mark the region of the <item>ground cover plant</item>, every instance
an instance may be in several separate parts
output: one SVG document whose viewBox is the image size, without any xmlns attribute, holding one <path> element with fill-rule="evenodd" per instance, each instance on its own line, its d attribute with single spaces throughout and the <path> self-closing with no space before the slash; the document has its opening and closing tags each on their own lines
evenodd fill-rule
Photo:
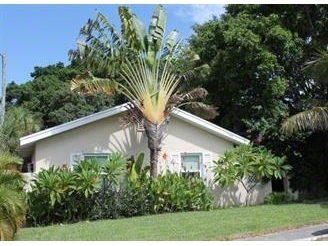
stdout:
<svg viewBox="0 0 328 246">
<path fill-rule="evenodd" d="M 235 207 L 205 211 L 173 213 L 167 213 L 155 215 L 143 216 L 114 220 L 102 220 L 91 222 L 85 221 L 73 224 L 57 224 L 52 226 L 33 228 L 22 228 L 16 235 L 16 240 L 26 241 L 35 240 L 48 240 L 79 241 L 102 240 L 119 241 L 159 240 L 163 241 L 168 240 L 182 240 L 186 241 L 190 240 L 224 240 L 235 239 L 247 236 L 262 234 L 288 228 L 296 228 L 301 226 L 328 222 L 328 210 L 320 206 L 320 204 L 285 204 L 283 205 L 264 205 L 245 207 Z"/>
</svg>

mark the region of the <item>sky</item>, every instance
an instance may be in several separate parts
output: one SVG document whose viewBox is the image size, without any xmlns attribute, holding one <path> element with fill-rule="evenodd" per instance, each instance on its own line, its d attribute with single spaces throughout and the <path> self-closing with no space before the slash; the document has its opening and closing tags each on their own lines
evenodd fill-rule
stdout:
<svg viewBox="0 0 328 246">
<path fill-rule="evenodd" d="M 97 10 L 105 14 L 118 30 L 120 30 L 120 21 L 118 13 L 118 4 L 92 4 L 88 3 L 56 4 L 18 4 L 0 3 L 0 55 L 6 54 L 6 68 L 5 75 L 7 83 L 14 82 L 18 84 L 24 83 L 32 79 L 29 75 L 34 71 L 34 67 L 45 67 L 62 61 L 65 65 L 69 65 L 68 54 L 68 50 L 76 48 L 76 40 L 78 39 L 80 28 L 86 23 L 89 18 L 95 19 Z M 180 38 L 189 38 L 192 33 L 192 26 L 197 23 L 201 24 L 215 16 L 219 16 L 224 13 L 224 4 L 173 4 L 163 4 L 168 16 L 167 22 L 166 35 L 173 29 L 177 29 L 180 34 Z M 132 11 L 141 19 L 147 28 L 156 5 L 154 4 L 121 4 L 131 7 Z"/>
</svg>

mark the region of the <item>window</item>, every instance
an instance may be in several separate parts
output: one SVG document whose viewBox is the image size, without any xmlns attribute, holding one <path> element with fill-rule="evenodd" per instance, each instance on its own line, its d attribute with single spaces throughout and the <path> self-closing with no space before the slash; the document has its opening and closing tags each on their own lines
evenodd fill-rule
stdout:
<svg viewBox="0 0 328 246">
<path fill-rule="evenodd" d="M 95 159 L 101 164 L 108 160 L 110 153 L 72 153 L 70 163 L 71 167 L 78 164 L 81 161 L 91 159 Z"/>
<path fill-rule="evenodd" d="M 177 172 L 184 176 L 189 176 L 200 177 L 204 182 L 207 186 L 209 181 L 208 177 L 209 173 L 208 172 L 213 160 L 212 153 L 208 152 L 177 152 L 173 153 L 170 153 L 170 163 L 169 167 L 170 171 Z"/>
<path fill-rule="evenodd" d="M 83 155 L 84 159 L 83 157 L 84 160 L 92 159 L 96 159 L 99 164 L 103 164 L 105 162 L 109 159 L 109 154 L 99 153 L 84 153 Z"/>
<path fill-rule="evenodd" d="M 34 166 L 32 162 L 32 157 L 30 156 L 28 157 L 23 158 L 22 173 L 33 173 Z"/>
<path fill-rule="evenodd" d="M 201 177 L 200 176 L 200 168 L 202 161 L 202 154 L 200 153 L 181 153 L 181 172 L 183 176 Z"/>
<path fill-rule="evenodd" d="M 249 175 L 246 180 L 246 185 L 248 189 L 252 189 L 258 182 L 258 180 L 255 174 L 251 174 L 253 175 Z"/>
</svg>

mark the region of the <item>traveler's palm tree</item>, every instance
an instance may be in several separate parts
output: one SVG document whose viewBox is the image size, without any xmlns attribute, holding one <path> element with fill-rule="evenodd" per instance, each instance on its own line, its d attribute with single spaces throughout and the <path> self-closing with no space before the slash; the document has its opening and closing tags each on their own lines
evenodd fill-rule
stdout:
<svg viewBox="0 0 328 246">
<path fill-rule="evenodd" d="M 167 41 L 163 42 L 166 23 L 166 16 L 162 6 L 158 5 L 155 11 L 147 35 L 142 24 L 132 12 L 127 7 L 120 7 L 119 11 L 122 23 L 122 35 L 118 33 L 106 20 L 103 15 L 98 15 L 98 22 L 92 22 L 81 30 L 87 30 L 91 25 L 98 30 L 99 36 L 88 36 L 89 46 L 84 44 L 80 52 L 75 53 L 83 56 L 90 69 L 95 64 L 108 70 L 103 73 L 98 70 L 99 74 L 106 75 L 106 78 L 97 78 L 90 71 L 72 80 L 71 89 L 86 93 L 96 93 L 100 91 L 111 94 L 116 91 L 125 95 L 129 101 L 132 109 L 123 119 L 123 126 L 132 123 L 143 123 L 148 140 L 148 146 L 150 150 L 150 173 L 153 177 L 157 176 L 157 168 L 158 158 L 164 133 L 164 127 L 168 123 L 169 113 L 176 107 L 188 104 L 193 106 L 196 110 L 202 108 L 201 112 L 208 118 L 214 118 L 217 114 L 216 109 L 197 100 L 206 98 L 207 93 L 205 89 L 197 88 L 187 93 L 183 93 L 179 91 L 182 76 L 175 75 L 171 66 L 171 61 L 178 49 L 177 32 L 171 32 Z M 99 28 L 99 22 L 104 24 L 104 28 Z M 109 39 L 107 34 L 104 30 L 109 31 L 111 39 Z"/>
<path fill-rule="evenodd" d="M 294 132 L 298 132 L 307 130 L 316 131 L 328 131 L 328 101 L 321 101 L 321 105 L 316 105 L 309 109 L 292 116 L 283 122 L 282 129 L 284 133 L 291 134 Z M 328 49 L 324 50 L 318 50 L 314 55 L 314 59 L 306 64 L 305 71 L 310 72 L 313 76 L 316 82 L 320 83 L 321 87 L 325 90 L 324 92 L 327 96 L 328 92 L 327 90 L 328 86 Z"/>
<path fill-rule="evenodd" d="M 13 240 L 14 236 L 17 231 L 23 224 L 25 220 L 26 208 L 26 203 L 23 189 L 24 183 L 24 179 L 22 175 L 16 168 L 16 166 L 22 164 L 22 160 L 18 157 L 3 151 L 0 155 L 0 240 Z"/>
</svg>

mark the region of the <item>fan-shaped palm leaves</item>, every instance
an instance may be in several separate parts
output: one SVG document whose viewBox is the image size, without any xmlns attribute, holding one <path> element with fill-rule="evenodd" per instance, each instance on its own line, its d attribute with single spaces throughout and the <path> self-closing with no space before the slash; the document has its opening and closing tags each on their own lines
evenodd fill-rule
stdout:
<svg viewBox="0 0 328 246">
<path fill-rule="evenodd" d="M 158 5 L 153 15 L 147 34 L 140 20 L 127 7 L 120 7 L 119 12 L 122 24 L 122 34 L 116 31 L 104 16 L 100 14 L 95 22 L 91 21 L 82 30 L 87 36 L 88 45 L 83 46 L 83 56 L 90 69 L 94 61 L 99 62 L 109 70 L 115 70 L 115 76 L 111 76 L 108 72 L 105 79 L 98 79 L 89 72 L 72 80 L 72 89 L 83 92 L 94 93 L 98 91 L 104 91 L 110 94 L 116 91 L 124 94 L 131 103 L 131 109 L 123 120 L 123 125 L 143 122 L 148 141 L 148 146 L 150 150 L 150 160 L 151 164 L 150 171 L 152 176 L 157 176 L 157 168 L 158 156 L 161 149 L 161 144 L 164 134 L 164 128 L 167 124 L 170 112 L 176 107 L 189 104 L 196 110 L 201 108 L 203 113 L 206 112 L 208 118 L 214 118 L 217 114 L 216 109 L 197 100 L 206 98 L 207 93 L 206 89 L 198 88 L 187 93 L 179 92 L 181 76 L 173 73 L 172 60 L 178 52 L 179 43 L 176 31 L 171 32 L 167 40 L 163 43 L 166 24 L 166 15 L 162 6 Z M 98 37 L 92 36 L 92 29 L 99 33 Z"/>
</svg>

